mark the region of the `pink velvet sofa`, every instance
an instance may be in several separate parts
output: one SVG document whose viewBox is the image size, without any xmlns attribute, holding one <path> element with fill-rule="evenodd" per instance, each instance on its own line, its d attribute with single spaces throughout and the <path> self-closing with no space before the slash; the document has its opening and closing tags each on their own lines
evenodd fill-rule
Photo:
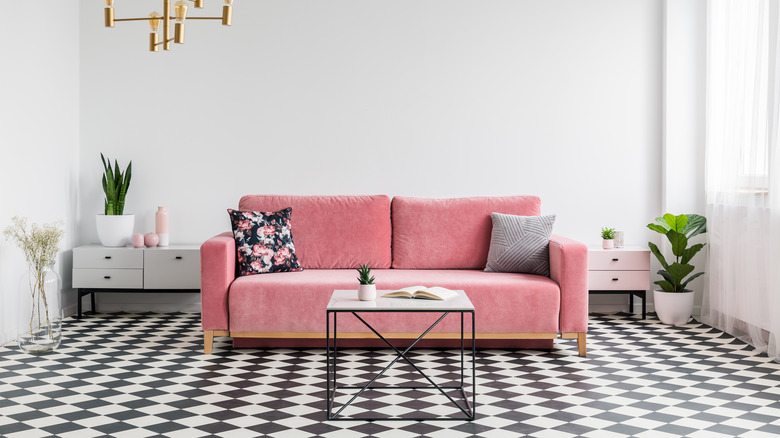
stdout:
<svg viewBox="0 0 780 438">
<path fill-rule="evenodd" d="M 287 196 L 253 195 L 241 198 L 238 209 L 264 212 L 292 208 L 292 235 L 302 271 L 236 277 L 236 243 L 230 231 L 208 239 L 201 247 L 202 322 L 205 353 L 211 353 L 214 336 L 231 336 L 235 346 L 324 346 L 326 306 L 334 289 L 357 289 L 356 268 L 359 264 L 370 264 L 379 290 L 393 289 L 413 285 L 437 286 L 465 290 L 475 307 L 478 347 L 499 346 L 519 340 L 532 340 L 533 347 L 552 348 L 554 338 L 577 339 L 580 355 L 585 356 L 588 315 L 587 268 L 587 249 L 585 245 L 553 234 L 549 246 L 551 278 L 529 274 L 484 272 L 492 232 L 491 212 L 525 216 L 540 215 L 540 198 L 533 196 L 486 197 L 439 199 L 378 196 Z M 390 339 L 413 339 L 432 322 L 418 314 L 379 313 L 370 315 L 370 323 Z M 357 319 L 339 318 L 339 338 L 367 342 L 372 335 Z M 442 343 L 460 336 L 459 318 L 447 317 L 427 336 Z"/>
</svg>

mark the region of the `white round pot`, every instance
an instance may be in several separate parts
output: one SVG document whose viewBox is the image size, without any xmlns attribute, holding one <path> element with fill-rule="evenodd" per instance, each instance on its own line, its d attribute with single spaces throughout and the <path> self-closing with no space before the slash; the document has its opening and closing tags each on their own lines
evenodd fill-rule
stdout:
<svg viewBox="0 0 780 438">
<path fill-rule="evenodd" d="M 360 284 L 358 290 L 358 296 L 359 300 L 364 301 L 372 301 L 376 299 L 376 286 L 373 284 Z"/>
<path fill-rule="evenodd" d="M 103 246 L 112 247 L 119 247 L 126 246 L 131 240 L 134 228 L 134 215 L 106 215 L 100 214 L 96 216 L 96 228 L 99 239 Z"/>
<path fill-rule="evenodd" d="M 654 290 L 654 304 L 655 310 L 661 322 L 670 325 L 682 325 L 687 323 L 692 313 L 694 298 L 694 291 L 676 292 L 666 292 L 658 290 Z"/>
<path fill-rule="evenodd" d="M 615 245 L 615 243 L 614 239 L 603 239 L 603 245 L 602 243 L 603 249 L 613 249 Z"/>
</svg>

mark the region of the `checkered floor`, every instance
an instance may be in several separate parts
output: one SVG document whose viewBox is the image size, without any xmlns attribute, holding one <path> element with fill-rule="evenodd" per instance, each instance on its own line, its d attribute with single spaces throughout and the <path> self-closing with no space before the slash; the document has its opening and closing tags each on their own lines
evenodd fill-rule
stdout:
<svg viewBox="0 0 780 438">
<path fill-rule="evenodd" d="M 277 437 L 319 436 L 345 438 L 362 436 L 393 437 L 424 436 L 454 438 L 469 436 L 607 437 L 628 436 L 666 437 L 780 436 L 780 366 L 734 338 L 697 322 L 677 328 L 627 315 L 592 315 L 587 358 L 577 357 L 575 341 L 558 341 L 553 352 L 488 350 L 477 351 L 477 419 L 473 421 L 325 421 L 325 349 L 231 350 L 226 343 L 215 343 L 215 355 L 203 356 L 198 314 L 146 314 L 93 315 L 80 321 L 69 319 L 63 345 L 56 353 L 40 357 L 23 355 L 9 345 L 0 348 L 0 437 L 62 436 L 83 438 L 101 436 L 141 438 L 147 436 L 197 437 L 214 435 L 228 437 L 272 436 Z M 356 417 L 368 410 L 403 416 L 419 410 L 447 414 L 443 395 L 415 390 L 373 391 L 343 412 Z M 413 354 L 420 366 L 438 382 L 454 377 L 459 370 L 450 357 L 452 351 L 418 350 Z M 348 380 L 381 368 L 370 350 L 348 350 L 340 357 Z M 410 370 L 398 364 L 382 382 L 389 384 L 399 381 Z"/>
</svg>

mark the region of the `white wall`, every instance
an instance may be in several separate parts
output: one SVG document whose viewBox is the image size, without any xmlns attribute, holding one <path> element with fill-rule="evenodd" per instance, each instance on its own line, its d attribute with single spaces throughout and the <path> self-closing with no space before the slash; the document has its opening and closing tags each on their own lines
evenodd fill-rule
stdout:
<svg viewBox="0 0 780 438">
<path fill-rule="evenodd" d="M 1 1 L 0 7 L 0 59 L 2 63 L 0 75 L 0 232 L 10 224 L 12 216 L 26 216 L 30 222 L 45 223 L 64 220 L 66 233 L 56 265 L 66 285 L 64 301 L 66 308 L 75 304 L 75 293 L 69 289 L 71 266 L 70 248 L 78 241 L 78 95 L 79 11 L 67 2 Z M 19 279 L 27 270 L 22 252 L 0 235 L 0 345 L 15 336 L 17 311 L 16 298 L 19 293 Z"/>
<path fill-rule="evenodd" d="M 240 195 L 254 193 L 323 194 L 374 194 L 441 197 L 479 195 L 537 194 L 543 199 L 543 213 L 557 213 L 555 232 L 598 245 L 601 226 L 612 226 L 625 231 L 627 243 L 644 245 L 650 236 L 644 225 L 661 210 L 661 105 L 662 1 L 533 1 L 308 1 L 236 2 L 231 29 L 206 20 L 187 23 L 187 42 L 169 52 L 148 53 L 146 24 L 126 21 L 109 30 L 103 27 L 101 4 L 82 0 L 80 31 L 80 243 L 95 242 L 94 217 L 102 208 L 100 151 L 135 167 L 126 209 L 139 217 L 135 231 L 152 231 L 155 206 L 166 205 L 170 211 L 172 243 L 198 243 L 230 227 L 225 210 L 236 205 Z M 116 1 L 116 17 L 146 16 L 157 3 Z M 219 15 L 219 2 L 211 1 L 196 15 Z M 621 297 L 594 297 L 593 303 L 625 302 Z"/>
<path fill-rule="evenodd" d="M 706 31 L 706 0 L 666 0 L 665 5 L 664 20 L 664 43 L 663 120 L 662 209 L 659 213 L 685 214 L 694 213 L 703 215 L 705 210 L 704 181 L 705 123 Z M 701 299 L 705 285 L 705 277 L 701 278 L 690 283 L 695 292 L 695 315 L 700 314 Z M 691 261 L 697 268 L 695 272 L 705 270 L 707 250 L 701 252 Z M 664 245 L 665 254 L 671 254 L 667 239 L 655 233 L 652 241 Z M 653 256 L 653 273 L 661 268 Z M 704 243 L 704 236 L 696 237 L 696 243 Z M 653 274 L 652 282 L 662 277 Z"/>
</svg>

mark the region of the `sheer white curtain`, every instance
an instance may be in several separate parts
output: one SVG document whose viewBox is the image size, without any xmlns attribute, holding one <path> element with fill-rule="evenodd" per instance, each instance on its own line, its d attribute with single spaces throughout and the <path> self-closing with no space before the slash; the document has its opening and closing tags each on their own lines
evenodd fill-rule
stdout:
<svg viewBox="0 0 780 438">
<path fill-rule="evenodd" d="M 702 318 L 706 323 L 732 334 L 767 352 L 775 361 L 780 361 L 780 167 L 778 141 L 780 92 L 778 46 L 778 0 L 710 0 L 707 20 L 706 187 L 709 253 L 708 282 L 702 306 Z"/>
</svg>

